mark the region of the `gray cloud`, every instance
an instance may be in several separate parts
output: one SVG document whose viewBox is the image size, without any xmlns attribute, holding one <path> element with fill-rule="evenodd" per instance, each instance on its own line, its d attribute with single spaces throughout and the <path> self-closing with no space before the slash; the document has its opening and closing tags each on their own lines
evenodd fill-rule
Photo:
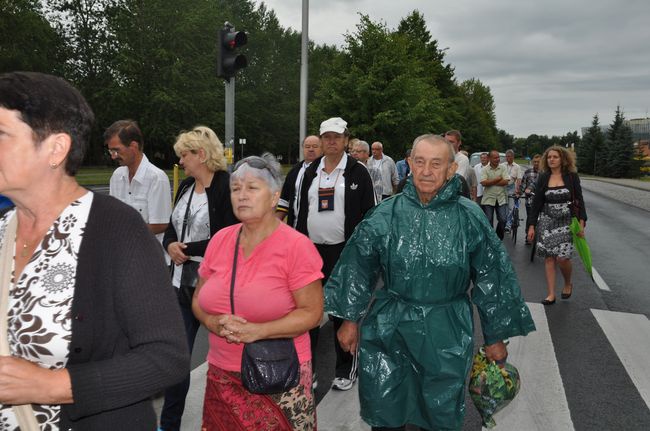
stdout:
<svg viewBox="0 0 650 431">
<path fill-rule="evenodd" d="M 413 0 L 390 1 L 384 0 L 322 0 L 310 2 L 310 38 L 317 43 L 344 45 L 344 33 L 356 31 L 358 12 L 369 15 L 373 20 L 382 20 L 391 28 L 396 28 L 400 19 L 416 9 L 423 13 L 432 36 L 439 40 L 439 47 L 449 47 L 446 58 L 455 68 L 458 79 L 478 78 L 492 89 L 495 99 L 498 126 L 517 136 L 526 136 L 531 133 L 558 135 L 589 125 L 594 114 L 599 112 L 602 123 L 610 123 L 617 105 L 621 105 L 628 119 L 646 116 L 650 106 L 650 4 L 645 0 L 549 0 L 545 1 L 521 0 L 494 0 L 487 2 L 460 0 L 453 2 L 438 0 L 417 1 Z M 299 30 L 301 25 L 301 0 L 272 0 L 264 2 L 276 12 L 282 24 Z"/>
</svg>

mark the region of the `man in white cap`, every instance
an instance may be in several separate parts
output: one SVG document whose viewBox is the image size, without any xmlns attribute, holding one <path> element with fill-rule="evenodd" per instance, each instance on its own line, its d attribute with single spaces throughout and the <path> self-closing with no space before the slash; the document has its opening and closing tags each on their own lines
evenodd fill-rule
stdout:
<svg viewBox="0 0 650 431">
<path fill-rule="evenodd" d="M 300 204 L 296 229 L 309 236 L 316 246 L 323 260 L 323 284 L 326 282 L 344 247 L 357 225 L 363 218 L 366 212 L 374 206 L 375 201 L 372 180 L 365 166 L 345 153 L 349 139 L 347 123 L 338 116 L 322 122 L 320 128 L 320 138 L 324 155 L 310 164 L 305 171 L 300 192 Z M 334 341 L 337 355 L 335 377 L 332 387 L 338 390 L 350 390 L 357 378 L 357 370 L 355 356 L 342 350 L 336 339 Z M 333 318 L 335 334 L 343 322 L 342 318 Z"/>
</svg>

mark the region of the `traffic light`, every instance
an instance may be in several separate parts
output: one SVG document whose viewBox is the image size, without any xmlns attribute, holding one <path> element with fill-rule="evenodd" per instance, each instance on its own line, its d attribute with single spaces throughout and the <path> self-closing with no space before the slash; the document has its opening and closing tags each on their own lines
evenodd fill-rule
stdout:
<svg viewBox="0 0 650 431">
<path fill-rule="evenodd" d="M 217 59 L 217 75 L 225 79 L 229 79 L 235 76 L 238 70 L 247 66 L 247 61 L 246 56 L 237 52 L 237 49 L 241 47 L 247 43 L 247 34 L 243 31 L 235 31 L 232 26 L 227 25 L 219 31 L 219 51 Z"/>
</svg>

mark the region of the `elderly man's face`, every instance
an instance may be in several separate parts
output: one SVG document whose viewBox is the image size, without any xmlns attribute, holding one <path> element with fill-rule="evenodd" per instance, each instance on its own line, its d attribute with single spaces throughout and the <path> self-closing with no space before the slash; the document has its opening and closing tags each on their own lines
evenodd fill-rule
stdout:
<svg viewBox="0 0 650 431">
<path fill-rule="evenodd" d="M 456 169 L 456 163 L 449 160 L 450 156 L 448 146 L 442 142 L 433 142 L 424 140 L 417 143 L 410 156 L 409 163 L 413 178 L 413 182 L 420 198 L 423 203 L 428 203 L 454 174 Z"/>
<path fill-rule="evenodd" d="M 489 161 L 489 157 L 487 153 L 485 153 L 480 155 L 480 162 L 483 166 L 487 165 Z"/>
<path fill-rule="evenodd" d="M 329 157 L 342 155 L 346 148 L 348 142 L 348 138 L 343 134 L 338 133 L 334 132 L 325 132 L 320 138 L 322 146 L 322 150 L 324 155 Z"/>
<path fill-rule="evenodd" d="M 381 144 L 377 143 L 373 143 L 371 147 L 371 151 L 374 159 L 380 159 L 382 158 L 383 150 Z"/>
<path fill-rule="evenodd" d="M 355 145 L 353 149 L 352 156 L 356 159 L 364 163 L 368 160 L 369 156 L 368 152 L 367 152 L 363 146 L 359 145 Z"/>
<path fill-rule="evenodd" d="M 512 153 L 506 153 L 506 160 L 508 164 L 512 164 L 514 160 L 514 154 Z"/>
<path fill-rule="evenodd" d="M 303 147 L 304 160 L 309 163 L 310 163 L 322 155 L 321 142 L 319 138 L 315 136 L 310 136 L 305 139 Z"/>
</svg>

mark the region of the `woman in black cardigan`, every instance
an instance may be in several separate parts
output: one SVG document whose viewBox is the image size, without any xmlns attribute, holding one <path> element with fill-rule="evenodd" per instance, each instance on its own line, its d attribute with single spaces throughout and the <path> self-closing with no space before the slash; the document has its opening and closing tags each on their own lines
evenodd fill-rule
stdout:
<svg viewBox="0 0 650 431">
<path fill-rule="evenodd" d="M 220 229 L 233 224 L 237 221 L 233 213 L 230 197 L 229 178 L 226 168 L 223 146 L 214 132 L 207 127 L 197 126 L 192 131 L 181 133 L 177 138 L 174 148 L 188 177 L 180 184 L 169 224 L 163 239 L 163 245 L 172 259 L 172 283 L 177 290 L 179 302 L 185 325 L 188 344 L 191 353 L 198 329 L 200 325 L 192 313 L 191 305 L 198 274 L 198 266 L 204 254 L 210 238 Z M 184 381 L 167 389 L 159 427 L 166 431 L 179 430 L 184 409 L 185 400 L 189 387 L 190 377 L 188 373 Z"/>
<path fill-rule="evenodd" d="M 555 303 L 555 268 L 556 262 L 563 276 L 564 284 L 561 295 L 562 299 L 568 299 L 572 294 L 573 285 L 571 280 L 572 270 L 571 258 L 573 251 L 572 235 L 569 229 L 572 217 L 576 217 L 581 225 L 579 236 L 584 236 L 584 230 L 587 217 L 579 178 L 576 172 L 574 154 L 561 146 L 551 146 L 545 152 L 541 161 L 541 172 L 537 181 L 535 197 L 527 217 L 528 231 L 528 241 L 532 241 L 537 230 L 538 239 L 537 254 L 545 259 L 545 268 L 548 294 L 541 302 L 545 305 L 551 305 Z"/>
</svg>

